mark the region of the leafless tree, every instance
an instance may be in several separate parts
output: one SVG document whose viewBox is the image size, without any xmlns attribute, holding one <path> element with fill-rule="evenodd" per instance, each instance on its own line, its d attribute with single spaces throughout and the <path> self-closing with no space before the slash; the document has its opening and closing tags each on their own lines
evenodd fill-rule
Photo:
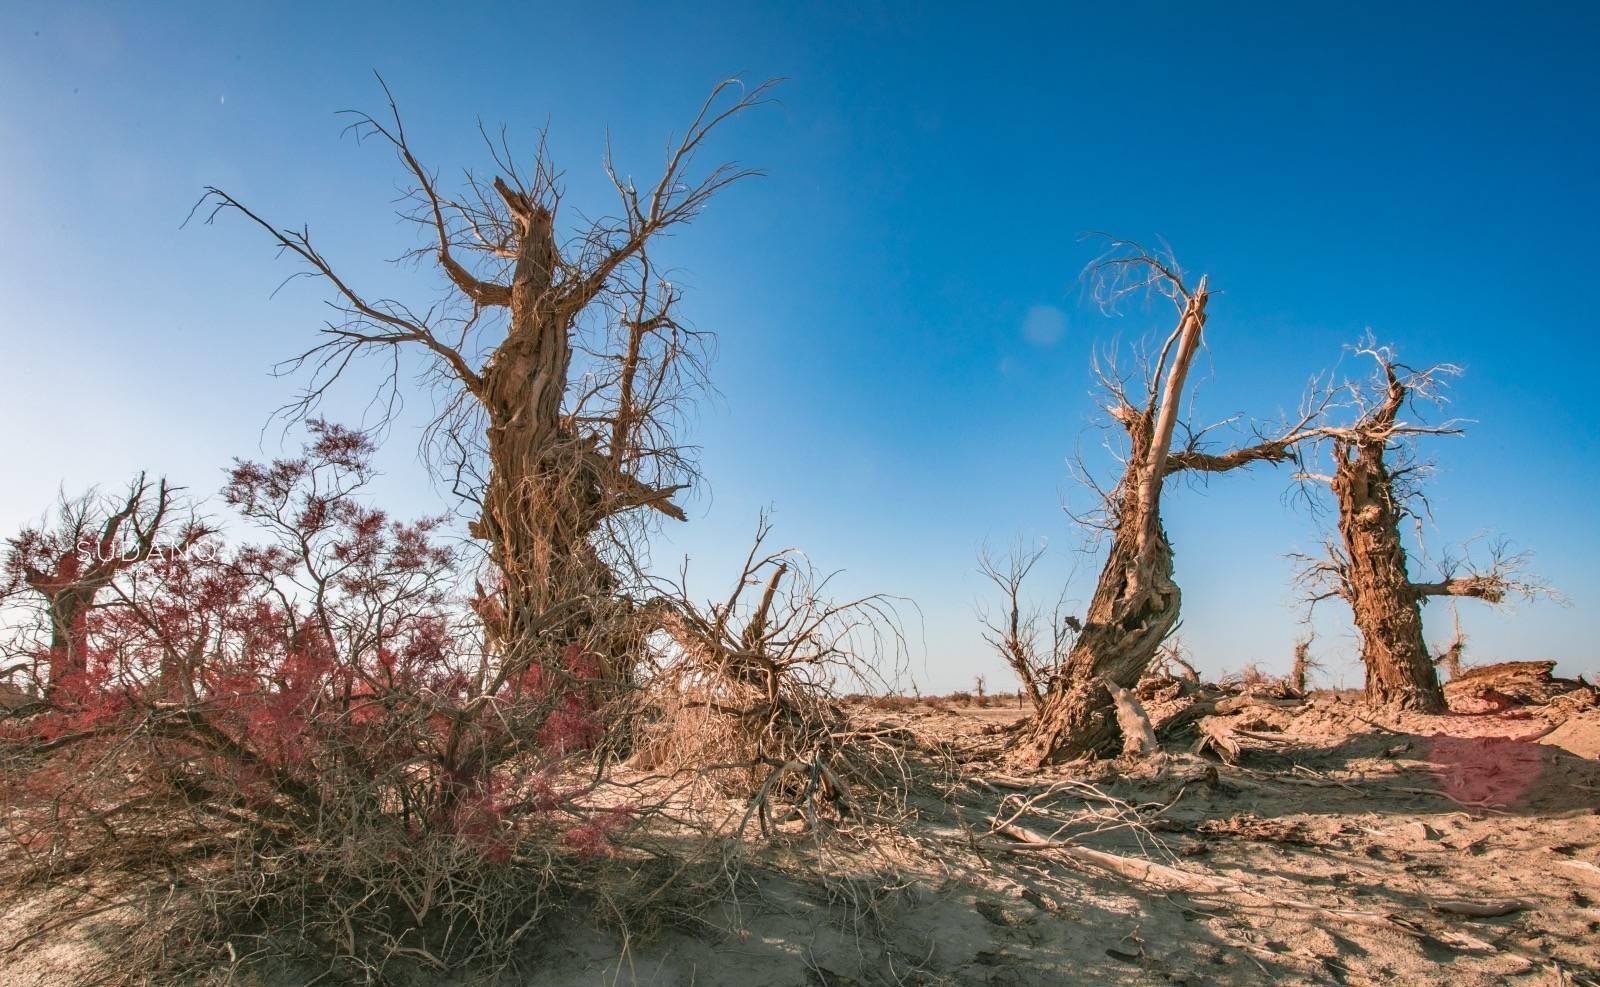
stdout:
<svg viewBox="0 0 1600 987">
<path fill-rule="evenodd" d="M 1308 695 L 1310 676 L 1312 672 L 1321 668 L 1321 663 L 1311 656 L 1310 649 L 1314 639 L 1314 633 L 1309 633 L 1296 641 L 1293 651 L 1293 660 L 1289 680 L 1289 684 L 1294 691 L 1301 695 Z"/>
<path fill-rule="evenodd" d="M 185 551 L 207 532 L 192 516 L 179 517 L 174 490 L 163 480 L 152 485 L 141 473 L 121 497 L 104 496 L 93 490 L 74 498 L 61 497 L 52 519 L 8 539 L 4 580 L 15 589 L 25 589 L 35 596 L 45 614 L 41 625 L 49 629 L 49 644 L 35 647 L 25 642 L 14 642 L 7 649 L 24 660 L 32 686 L 41 686 L 47 696 L 65 681 L 88 672 L 88 622 L 102 595 L 118 577 L 156 551 Z M 25 670 L 11 665 L 7 673 Z M 160 538 L 170 539 L 166 545 L 157 545 Z"/>
<path fill-rule="evenodd" d="M 999 615 L 980 610 L 984 639 L 1017 675 L 1024 692 L 1036 711 L 1043 707 L 1046 685 L 1056 673 L 1076 635 L 1076 618 L 1065 612 L 1064 591 L 1055 604 L 1047 629 L 1041 626 L 1045 619 L 1043 611 L 1025 600 L 1024 584 L 1046 551 L 1043 545 L 1029 549 L 1019 539 L 1004 556 L 986 549 L 978 556 L 979 572 L 1001 592 Z"/>
<path fill-rule="evenodd" d="M 1110 535 L 1110 548 L 1084 622 L 1060 672 L 1050 683 L 1041 711 L 1014 740 L 1009 756 L 1019 764 L 1038 764 L 1116 751 L 1121 735 L 1107 681 L 1131 690 L 1179 620 L 1180 591 L 1173 579 L 1173 552 L 1161 523 L 1160 501 L 1166 480 L 1177 473 L 1221 473 L 1260 462 L 1277 463 L 1292 460 L 1297 443 L 1314 436 L 1315 402 L 1269 437 L 1258 430 L 1254 441 L 1216 454 L 1205 450 L 1203 439 L 1212 428 L 1182 428 L 1187 440 L 1175 450 L 1186 383 L 1201 343 L 1210 291 L 1205 276 L 1191 284 L 1171 257 L 1130 241 L 1109 239 L 1109 249 L 1088 271 L 1100 301 L 1109 306 L 1134 293 L 1152 292 L 1173 302 L 1178 322 L 1154 356 L 1132 377 L 1102 370 L 1101 379 L 1108 396 L 1107 415 L 1121 426 L 1126 438 L 1121 477 L 1103 496 L 1103 512 L 1089 519 Z"/>
<path fill-rule="evenodd" d="M 1353 349 L 1358 356 L 1374 361 L 1375 373 L 1368 379 L 1346 383 L 1342 405 L 1349 421 L 1320 428 L 1330 472 L 1300 474 L 1304 481 L 1327 483 L 1338 509 L 1338 539 L 1328 541 L 1326 558 L 1304 558 L 1300 579 L 1312 603 L 1335 597 L 1347 601 L 1361 635 L 1367 701 L 1429 712 L 1444 712 L 1445 700 L 1423 634 L 1422 607 L 1431 597 L 1472 597 L 1495 605 L 1515 596 L 1530 597 L 1550 592 L 1526 571 L 1527 556 L 1496 542 L 1485 565 L 1447 556 L 1440 561 L 1438 579 L 1418 582 L 1411 577 L 1401 526 L 1408 521 L 1420 523 L 1428 511 L 1420 483 L 1432 467 L 1417 455 L 1416 444 L 1421 437 L 1463 434 L 1463 424 L 1455 419 L 1431 425 L 1420 418 L 1421 405 L 1443 405 L 1443 388 L 1460 369 L 1446 363 L 1419 370 L 1398 363 L 1392 348 L 1378 346 L 1369 338 Z"/>
<path fill-rule="evenodd" d="M 649 513 L 683 521 L 686 515 L 674 499 L 696 476 L 690 451 L 675 437 L 679 411 L 700 377 L 701 339 L 676 316 L 679 293 L 651 259 L 650 246 L 671 230 L 694 219 L 717 193 L 757 172 L 726 163 L 699 172 L 696 162 L 715 129 L 770 97 L 771 82 L 748 89 L 732 79 L 715 87 L 680 139 L 670 144 L 659 179 L 642 187 L 605 161 L 620 207 L 599 219 L 581 218 L 563 233 L 560 177 L 541 138 L 529 162 L 517 163 L 504 136 L 484 134 L 495 173 L 490 180 L 469 172 L 454 193 L 446 191 L 413 149 L 392 96 L 383 116 L 353 113 L 352 133 L 392 149 L 408 182 L 401 214 L 419 226 L 425 244 L 407 255 L 442 274 L 445 300 L 426 308 L 367 294 L 352 284 L 314 244 L 308 229 L 278 228 L 219 187 L 207 189 L 207 221 L 226 211 L 244 216 L 331 288 L 334 314 L 320 343 L 284 365 L 310 378 L 290 414 L 308 414 L 356 359 L 377 356 L 393 368 L 387 386 L 392 409 L 403 353 L 418 354 L 444 398 L 426 445 L 432 463 L 472 507 L 471 534 L 487 542 L 498 599 L 480 610 L 500 614 L 505 626 L 491 629 L 511 666 L 551 660 L 573 641 L 607 652 L 600 613 L 629 605 L 619 599 L 619 573 L 631 562 Z"/>
</svg>

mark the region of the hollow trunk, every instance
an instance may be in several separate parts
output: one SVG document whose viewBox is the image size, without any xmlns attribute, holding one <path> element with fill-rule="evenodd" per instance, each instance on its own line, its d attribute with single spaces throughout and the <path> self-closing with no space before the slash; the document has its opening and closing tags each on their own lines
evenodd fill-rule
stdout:
<svg viewBox="0 0 1600 987">
<path fill-rule="evenodd" d="M 1342 442 L 1336 449 L 1336 465 L 1332 488 L 1339 505 L 1339 528 L 1346 555 L 1344 590 L 1362 637 L 1362 657 L 1366 672 L 1365 690 L 1368 702 L 1393 705 L 1424 712 L 1443 712 L 1447 706 L 1422 634 L 1421 599 L 1409 577 L 1392 479 L 1385 462 L 1383 441 Z"/>
</svg>

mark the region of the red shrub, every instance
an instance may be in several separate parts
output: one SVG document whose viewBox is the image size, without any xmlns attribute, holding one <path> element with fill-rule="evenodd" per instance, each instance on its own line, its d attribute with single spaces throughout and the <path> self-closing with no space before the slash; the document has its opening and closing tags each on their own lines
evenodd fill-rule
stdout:
<svg viewBox="0 0 1600 987">
<path fill-rule="evenodd" d="M 3 724 L 4 761 L 0 784 L 12 844 L 24 858 L 54 868 L 71 859 L 103 865 L 151 834 L 178 832 L 206 847 L 203 859 L 278 860 L 271 873 L 239 874 L 229 893 L 243 895 L 257 919 L 272 909 L 348 940 L 339 925 L 354 915 L 379 928 L 392 921 L 399 903 L 430 897 L 444 868 L 463 890 L 478 880 L 501 886 L 509 877 L 479 868 L 505 863 L 529 840 L 584 856 L 604 856 L 628 814 L 584 807 L 580 791 L 562 792 L 556 782 L 561 757 L 593 748 L 604 731 L 590 687 L 600 664 L 576 645 L 556 651 L 558 660 L 511 670 L 484 649 L 478 616 L 458 594 L 458 558 L 441 539 L 443 518 L 400 523 L 358 499 L 371 474 L 366 436 L 318 422 L 302 456 L 266 463 L 236 462 L 222 495 L 259 539 L 233 547 L 205 531 L 179 552 L 151 554 L 121 572 L 86 620 L 87 669 L 58 679 L 41 711 Z M 14 652 L 23 655 L 41 638 L 22 627 Z M 319 912 L 312 902 L 339 902 Z"/>
</svg>

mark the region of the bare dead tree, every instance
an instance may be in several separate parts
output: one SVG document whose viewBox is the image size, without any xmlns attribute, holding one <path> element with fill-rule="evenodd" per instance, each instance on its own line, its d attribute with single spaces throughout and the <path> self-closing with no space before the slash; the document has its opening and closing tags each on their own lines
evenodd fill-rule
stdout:
<svg viewBox="0 0 1600 987">
<path fill-rule="evenodd" d="M 1122 475 L 1113 488 L 1103 492 L 1103 513 L 1090 520 L 1110 535 L 1111 545 L 1082 628 L 1060 672 L 1050 683 L 1042 710 L 1014 739 L 1009 756 L 1018 764 L 1041 764 L 1086 755 L 1112 753 L 1118 748 L 1120 731 L 1107 681 L 1131 690 L 1179 620 L 1180 591 L 1173 579 L 1173 553 L 1160 520 L 1160 499 L 1167 478 L 1181 472 L 1221 473 L 1260 462 L 1276 463 L 1292 460 L 1296 444 L 1314 435 L 1315 406 L 1303 407 L 1301 417 L 1272 436 L 1257 434 L 1255 442 L 1220 453 L 1207 452 L 1201 441 L 1211 429 L 1184 428 L 1188 440 L 1174 450 L 1186 384 L 1201 342 L 1210 292 L 1206 277 L 1190 286 L 1173 259 L 1130 241 L 1111 239 L 1109 251 L 1088 269 L 1101 303 L 1111 305 L 1132 293 L 1153 292 L 1172 301 L 1177 311 L 1177 324 L 1134 382 L 1109 371 L 1100 375 L 1109 397 L 1106 413 L 1124 429 L 1126 441 Z"/>
<path fill-rule="evenodd" d="M 1453 618 L 1454 629 L 1451 642 L 1434 657 L 1433 662 L 1436 667 L 1443 667 L 1451 680 L 1459 678 L 1462 673 L 1466 642 L 1467 639 L 1461 624 L 1459 609 L 1454 607 Z"/>
<path fill-rule="evenodd" d="M 1179 679 L 1192 683 L 1199 683 L 1201 679 L 1199 672 L 1190 659 L 1186 648 L 1179 637 L 1174 636 L 1160 646 L 1150 668 L 1150 674 L 1162 674 L 1169 678 Z"/>
<path fill-rule="evenodd" d="M 320 343 L 284 366 L 310 375 L 304 392 L 288 413 L 307 415 L 354 361 L 377 356 L 393 366 L 387 385 L 392 409 L 403 352 L 421 355 L 425 379 L 442 389 L 443 403 L 425 444 L 432 463 L 474 510 L 470 533 L 487 542 L 501 601 L 484 610 L 501 614 L 506 626 L 492 630 L 511 666 L 550 661 L 572 642 L 607 652 L 599 614 L 619 606 L 619 572 L 632 563 L 648 513 L 683 521 L 686 515 L 674 499 L 695 479 L 693 460 L 675 434 L 678 412 L 700 377 L 700 338 L 674 314 L 680 295 L 651 262 L 650 246 L 667 232 L 695 218 L 715 194 L 757 172 L 726 163 L 696 176 L 696 161 L 713 132 L 732 118 L 768 100 L 772 82 L 749 88 L 734 79 L 717 85 L 680 139 L 670 145 L 659 179 L 642 187 L 605 162 L 620 203 L 616 212 L 560 233 L 561 184 L 542 137 L 529 163 L 518 165 L 503 135 L 485 137 L 496 174 L 488 181 L 469 171 L 452 197 L 414 152 L 392 95 L 383 117 L 354 113 L 350 131 L 392 149 L 408 182 L 402 215 L 419 225 L 425 244 L 406 256 L 434 267 L 446 285 L 446 300 L 425 309 L 366 294 L 349 282 L 313 243 L 308 229 L 278 228 L 220 188 L 207 188 L 208 221 L 230 210 L 246 217 L 332 289 L 334 314 Z"/>
<path fill-rule="evenodd" d="M 1024 693 L 1037 711 L 1043 707 L 1046 685 L 1056 673 L 1076 634 L 1076 618 L 1064 613 L 1064 597 L 1058 597 L 1051 619 L 1047 637 L 1041 626 L 1044 616 L 1040 608 L 1025 602 L 1024 584 L 1044 554 L 1044 547 L 1026 548 L 1019 539 L 1003 557 L 986 549 L 978 556 L 979 572 L 999 589 L 1002 597 L 998 616 L 980 611 L 984 639 L 1017 675 Z"/>
<path fill-rule="evenodd" d="M 88 672 L 88 621 L 102 595 L 124 571 L 158 551 L 184 551 L 207 532 L 191 518 L 176 518 L 175 491 L 164 479 L 153 485 L 141 473 L 121 497 L 106 497 L 93 490 L 78 497 L 60 499 L 53 520 L 25 529 L 7 542 L 5 580 L 35 593 L 43 608 L 49 633 L 48 645 L 37 650 L 23 645 L 14 650 L 35 652 L 27 663 L 33 683 L 42 687 L 47 697 L 64 682 Z M 157 547 L 161 537 L 170 538 L 170 544 Z"/>
<path fill-rule="evenodd" d="M 1300 695 L 1307 695 L 1309 691 L 1309 680 L 1312 672 L 1321 668 L 1321 664 L 1310 655 L 1310 648 L 1315 636 L 1313 632 L 1296 641 L 1293 651 L 1293 661 L 1289 681 L 1291 688 Z"/>
<path fill-rule="evenodd" d="M 1419 370 L 1398 363 L 1391 348 L 1377 346 L 1370 337 L 1353 350 L 1376 364 L 1372 378 L 1345 384 L 1347 423 L 1322 427 L 1330 472 L 1301 474 L 1302 479 L 1327 483 L 1338 509 L 1338 540 L 1329 542 L 1325 559 L 1304 559 L 1300 578 L 1312 603 L 1336 597 L 1348 602 L 1362 639 L 1362 659 L 1366 669 L 1365 690 L 1368 701 L 1426 712 L 1444 712 L 1445 700 L 1423 634 L 1422 605 L 1435 596 L 1470 597 L 1496 605 L 1515 595 L 1528 598 L 1550 592 L 1524 571 L 1528 557 L 1497 542 L 1486 565 L 1445 557 L 1437 581 L 1412 580 L 1401 524 L 1422 521 L 1427 509 L 1420 483 L 1432 467 L 1417 456 L 1416 443 L 1420 437 L 1463 434 L 1463 424 L 1453 419 L 1430 425 L 1418 417 L 1420 403 L 1443 404 L 1442 389 L 1460 369 L 1447 363 Z"/>
</svg>

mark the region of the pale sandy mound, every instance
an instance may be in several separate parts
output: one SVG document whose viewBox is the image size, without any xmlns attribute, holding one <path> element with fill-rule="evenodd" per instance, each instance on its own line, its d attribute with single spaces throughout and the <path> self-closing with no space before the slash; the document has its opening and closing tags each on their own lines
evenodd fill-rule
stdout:
<svg viewBox="0 0 1600 987">
<path fill-rule="evenodd" d="M 1540 743 L 1560 747 L 1580 757 L 1595 759 L 1600 759 L 1600 710 L 1586 710 L 1571 717 L 1540 739 Z"/>
</svg>

